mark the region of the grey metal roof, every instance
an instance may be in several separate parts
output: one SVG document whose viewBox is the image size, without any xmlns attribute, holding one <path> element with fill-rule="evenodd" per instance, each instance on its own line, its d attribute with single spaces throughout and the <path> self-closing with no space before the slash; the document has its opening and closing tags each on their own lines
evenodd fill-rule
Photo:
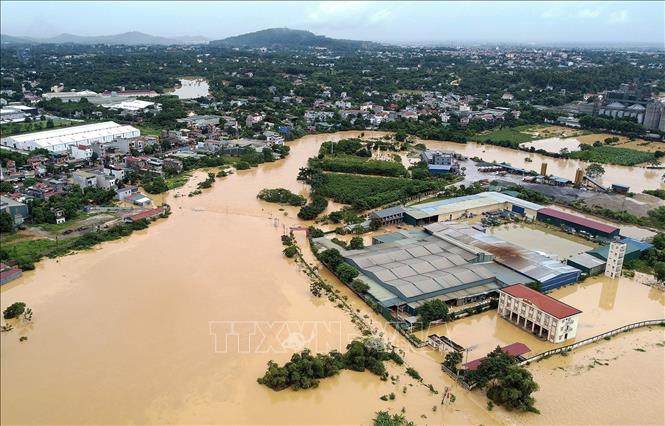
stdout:
<svg viewBox="0 0 665 426">
<path fill-rule="evenodd" d="M 491 253 L 495 256 L 495 261 L 538 282 L 545 282 L 560 275 L 572 273 L 580 273 L 577 269 L 538 253 L 518 246 L 477 230 L 466 224 L 451 222 L 439 222 L 425 227 L 426 231 L 436 236 L 446 236 Z"/>
</svg>

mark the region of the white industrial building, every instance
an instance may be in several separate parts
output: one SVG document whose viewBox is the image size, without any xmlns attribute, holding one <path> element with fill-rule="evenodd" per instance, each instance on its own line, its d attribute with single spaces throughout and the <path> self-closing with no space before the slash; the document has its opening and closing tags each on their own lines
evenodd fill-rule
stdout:
<svg viewBox="0 0 665 426">
<path fill-rule="evenodd" d="M 111 121 L 105 122 L 43 131 L 32 133 L 9 136 L 0 140 L 1 145 L 21 150 L 28 151 L 41 148 L 54 152 L 63 152 L 68 151 L 69 147 L 73 145 L 90 145 L 95 142 L 110 142 L 117 138 L 134 138 L 140 136 L 140 130 L 134 127 L 127 125 L 121 125 Z"/>
<path fill-rule="evenodd" d="M 516 284 L 499 290 L 498 312 L 501 317 L 547 341 L 558 343 L 575 337 L 581 312 L 577 309 L 560 301 L 521 284 Z"/>
</svg>

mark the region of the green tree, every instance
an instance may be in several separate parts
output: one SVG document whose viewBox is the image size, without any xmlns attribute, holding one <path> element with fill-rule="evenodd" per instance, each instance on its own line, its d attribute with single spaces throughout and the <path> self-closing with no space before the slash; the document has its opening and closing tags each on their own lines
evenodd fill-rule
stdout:
<svg viewBox="0 0 665 426">
<path fill-rule="evenodd" d="M 343 258 L 337 249 L 328 249 L 322 252 L 319 256 L 319 260 L 323 263 L 330 269 L 334 271 L 336 270 L 337 266 L 343 262 Z"/>
<path fill-rule="evenodd" d="M 665 282 L 665 262 L 656 262 L 654 266 L 654 272 L 657 279 L 661 282 Z"/>
<path fill-rule="evenodd" d="M 605 170 L 602 165 L 596 163 L 592 163 L 586 168 L 585 173 L 592 178 L 599 177 L 605 174 Z"/>
<path fill-rule="evenodd" d="M 509 410 L 517 410 L 521 411 L 540 412 L 534 407 L 535 399 L 530 395 L 539 389 L 538 384 L 534 381 L 530 372 L 524 368 L 514 364 L 507 367 L 506 371 L 502 376 L 498 377 L 496 383 L 490 386 L 487 392 L 487 397 L 495 403 L 504 406 Z"/>
<path fill-rule="evenodd" d="M 350 283 L 359 275 L 358 271 L 347 263 L 340 263 L 335 270 L 336 275 L 345 283 Z"/>
<path fill-rule="evenodd" d="M 22 302 L 16 302 L 7 307 L 3 312 L 3 319 L 11 319 L 16 318 L 25 312 L 26 304 Z"/>
<path fill-rule="evenodd" d="M 389 412 L 385 411 L 380 411 L 376 413 L 376 416 L 373 420 L 373 426 L 415 426 L 415 423 L 406 420 L 404 416 L 400 414 L 394 414 L 391 416 Z"/>
<path fill-rule="evenodd" d="M 349 245 L 349 249 L 354 250 L 360 249 L 364 248 L 363 238 L 358 236 L 351 238 Z"/>
<path fill-rule="evenodd" d="M 366 283 L 361 280 L 356 278 L 351 283 L 351 288 L 358 293 L 362 294 L 367 292 L 368 291 L 370 287 Z"/>
<path fill-rule="evenodd" d="M 498 377 L 505 375 L 509 366 L 515 364 L 515 359 L 501 350 L 501 349 L 498 345 L 494 350 L 487 355 L 480 363 L 477 369 L 471 372 L 471 379 L 476 382 L 480 388 L 484 388 L 492 380 Z"/>
<path fill-rule="evenodd" d="M 418 309 L 417 307 L 418 321 L 425 326 L 429 325 L 433 321 L 440 320 L 444 320 L 448 319 L 448 306 L 442 300 L 436 299 L 425 301 Z"/>
<path fill-rule="evenodd" d="M 0 232 L 7 233 L 13 233 L 15 229 L 14 226 L 14 221 L 11 215 L 5 211 L 1 211 L 0 214 Z"/>
<path fill-rule="evenodd" d="M 13 186 L 10 182 L 6 181 L 2 181 L 4 182 L 0 182 L 0 192 L 2 193 L 6 193 L 13 192 Z"/>
<path fill-rule="evenodd" d="M 462 363 L 462 353 L 461 353 L 457 351 L 452 351 L 447 353 L 444 359 L 444 363 L 442 364 L 448 368 L 453 371 L 457 371 L 457 366 L 461 361 Z"/>
<path fill-rule="evenodd" d="M 284 255 L 289 258 L 293 258 L 297 253 L 297 249 L 296 246 L 292 245 L 290 245 L 283 250 Z"/>
</svg>

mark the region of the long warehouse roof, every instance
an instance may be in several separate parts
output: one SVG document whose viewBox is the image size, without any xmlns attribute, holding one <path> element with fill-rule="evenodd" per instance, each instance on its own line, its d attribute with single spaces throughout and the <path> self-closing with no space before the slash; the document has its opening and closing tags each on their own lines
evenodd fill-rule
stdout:
<svg viewBox="0 0 665 426">
<path fill-rule="evenodd" d="M 612 233 L 618 230 L 618 228 L 610 225 L 605 224 L 566 212 L 546 207 L 539 210 L 538 213 L 579 225 L 606 233 Z"/>
<path fill-rule="evenodd" d="M 127 125 L 121 125 L 112 121 L 97 123 L 56 129 L 25 134 L 9 136 L 6 138 L 19 142 L 32 142 L 38 145 L 46 146 L 63 143 L 74 143 L 79 140 L 101 137 L 133 132 L 139 130 L 134 127 Z"/>
<path fill-rule="evenodd" d="M 417 219 L 429 217 L 436 215 L 444 215 L 449 213 L 478 208 L 504 203 L 509 203 L 532 210 L 540 210 L 542 206 L 528 201 L 496 192 L 490 191 L 476 194 L 435 201 L 427 203 L 413 205 L 405 208 L 407 214 Z"/>
</svg>

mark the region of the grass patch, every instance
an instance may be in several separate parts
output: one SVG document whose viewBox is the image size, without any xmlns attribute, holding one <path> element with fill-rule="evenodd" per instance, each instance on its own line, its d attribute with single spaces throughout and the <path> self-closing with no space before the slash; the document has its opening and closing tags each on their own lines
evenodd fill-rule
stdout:
<svg viewBox="0 0 665 426">
<path fill-rule="evenodd" d="M 148 136 L 160 136 L 161 134 L 161 129 L 143 124 L 141 125 L 133 124 L 133 126 L 137 128 L 141 131 L 141 135 Z"/>
<path fill-rule="evenodd" d="M 597 146 L 589 149 L 570 153 L 570 158 L 599 163 L 622 165 L 627 166 L 631 166 L 652 161 L 655 159 L 655 155 L 652 153 L 623 148 L 608 146 Z"/>
<path fill-rule="evenodd" d="M 530 125 L 526 126 L 521 126 L 510 128 L 503 128 L 484 133 L 477 134 L 471 138 L 476 141 L 494 144 L 499 144 L 503 146 L 507 146 L 517 148 L 519 144 L 529 142 L 538 139 L 532 135 L 522 132 L 526 130 L 532 130 L 536 128 L 535 126 Z"/>
<path fill-rule="evenodd" d="M 178 188 L 184 186 L 192 175 L 192 173 L 188 171 L 189 172 L 184 172 L 174 176 L 165 179 L 166 184 L 169 190 Z"/>
<path fill-rule="evenodd" d="M 75 121 L 59 119 L 53 120 L 53 128 L 47 128 L 47 121 L 41 121 L 39 120 L 28 123 L 23 122 L 2 124 L 0 127 L 0 132 L 3 137 L 6 136 L 45 130 L 50 130 L 54 128 L 65 127 L 75 125 L 81 125 L 86 123 Z"/>
</svg>

